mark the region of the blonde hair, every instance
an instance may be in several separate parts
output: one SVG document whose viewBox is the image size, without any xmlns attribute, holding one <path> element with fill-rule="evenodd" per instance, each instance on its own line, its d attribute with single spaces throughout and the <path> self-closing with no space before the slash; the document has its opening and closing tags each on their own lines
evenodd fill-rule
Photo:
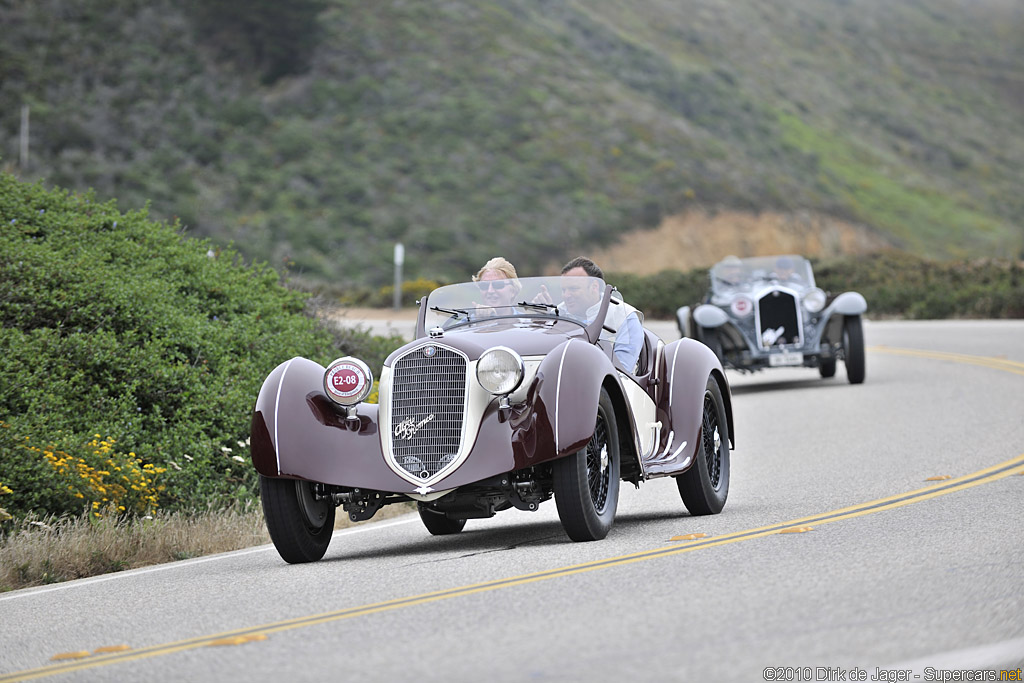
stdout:
<svg viewBox="0 0 1024 683">
<path fill-rule="evenodd" d="M 487 271 L 493 270 L 501 273 L 505 278 L 510 280 L 517 293 L 522 289 L 516 270 L 512 263 L 503 257 L 494 257 L 487 261 L 472 278 L 474 282 L 479 281 L 483 274 Z"/>
<path fill-rule="evenodd" d="M 485 271 L 492 270 L 500 272 L 508 279 L 516 280 L 518 276 L 515 267 L 508 260 L 503 257 L 494 257 L 487 261 L 472 278 L 473 281 L 478 281 Z"/>
</svg>

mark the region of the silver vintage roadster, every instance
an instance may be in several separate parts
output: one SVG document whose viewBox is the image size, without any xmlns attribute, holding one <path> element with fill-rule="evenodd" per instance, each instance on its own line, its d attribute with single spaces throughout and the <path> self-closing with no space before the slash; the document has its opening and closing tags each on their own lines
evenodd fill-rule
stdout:
<svg viewBox="0 0 1024 683">
<path fill-rule="evenodd" d="M 801 256 L 779 256 L 744 258 L 729 257 L 710 268 L 710 289 L 703 302 L 693 307 L 683 306 L 677 310 L 677 322 L 682 336 L 699 340 L 708 346 L 726 367 L 746 372 L 784 366 L 817 367 L 822 378 L 835 376 L 837 361 L 844 360 L 848 381 L 857 385 L 865 379 L 865 356 L 862 315 L 868 309 L 864 297 L 856 292 L 844 292 L 832 297 L 815 285 L 811 264 Z"/>
<path fill-rule="evenodd" d="M 638 485 L 653 477 L 675 477 L 684 506 L 694 515 L 720 513 L 728 495 L 733 422 L 729 384 L 718 358 L 704 345 L 687 338 L 667 344 L 645 328 L 639 358 L 633 367 L 623 367 L 615 351 L 616 331 L 631 310 L 613 288 L 597 278 L 564 276 L 456 284 L 440 287 L 421 300 L 415 340 L 390 353 L 380 374 L 378 403 L 366 403 L 374 383 L 370 368 L 358 359 L 346 356 L 326 366 L 299 357 L 283 362 L 266 377 L 252 416 L 251 459 L 260 476 L 262 504 L 271 538 L 283 559 L 293 563 L 319 560 L 325 553 L 333 532 L 336 507 L 342 507 L 353 521 L 369 519 L 384 505 L 414 501 L 426 530 L 435 535 L 460 533 L 468 519 L 487 518 L 509 508 L 531 511 L 553 497 L 566 535 L 579 542 L 601 539 L 611 530 L 622 480 Z M 593 297 L 585 313 L 566 301 L 576 301 L 582 292 Z"/>
</svg>

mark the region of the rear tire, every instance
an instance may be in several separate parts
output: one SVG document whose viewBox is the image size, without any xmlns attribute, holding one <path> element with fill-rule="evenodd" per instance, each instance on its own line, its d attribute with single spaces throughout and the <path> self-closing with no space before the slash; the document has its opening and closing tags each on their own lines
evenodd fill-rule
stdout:
<svg viewBox="0 0 1024 683">
<path fill-rule="evenodd" d="M 462 531 L 466 523 L 466 519 L 450 519 L 442 512 L 436 511 L 421 503 L 418 506 L 418 511 L 425 528 L 433 535 L 449 535 L 458 533 Z"/>
<path fill-rule="evenodd" d="M 728 495 L 730 470 L 728 425 L 721 390 L 712 376 L 707 382 L 704 398 L 700 444 L 695 453 L 696 460 L 686 472 L 675 477 L 679 493 L 686 508 L 693 515 L 717 514 L 723 509 Z"/>
<path fill-rule="evenodd" d="M 302 563 L 316 561 L 324 556 L 333 534 L 336 508 L 329 498 L 317 500 L 313 492 L 314 483 L 308 481 L 265 477 L 260 475 L 260 497 L 268 530 L 272 540 L 281 557 L 288 563 Z"/>
<path fill-rule="evenodd" d="M 848 379 L 851 384 L 858 384 L 863 383 L 865 376 L 865 354 L 864 341 L 861 316 L 846 316 L 844 321 L 843 342 L 845 354 L 845 363 Z"/>
<path fill-rule="evenodd" d="M 819 371 L 821 378 L 830 378 L 835 376 L 837 364 L 836 360 L 834 357 L 831 358 L 820 360 Z"/>
<path fill-rule="evenodd" d="M 553 482 L 556 505 L 561 523 L 568 536 L 574 541 L 593 541 L 605 538 L 612 527 L 616 510 L 620 483 L 620 459 L 618 435 L 613 406 L 607 391 L 602 387 L 597 408 L 597 417 L 594 434 L 586 446 L 576 453 L 553 461 Z"/>
</svg>

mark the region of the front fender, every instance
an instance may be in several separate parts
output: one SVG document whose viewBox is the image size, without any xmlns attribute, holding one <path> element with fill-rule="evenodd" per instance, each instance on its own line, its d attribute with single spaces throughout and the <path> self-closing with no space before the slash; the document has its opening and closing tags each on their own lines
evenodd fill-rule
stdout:
<svg viewBox="0 0 1024 683">
<path fill-rule="evenodd" d="M 728 322 L 728 316 L 724 311 L 716 306 L 705 304 L 696 307 L 693 313 L 694 321 L 703 328 L 715 328 L 720 327 Z"/>
<path fill-rule="evenodd" d="M 719 360 L 707 346 L 691 339 L 681 339 L 666 345 L 665 354 L 668 386 L 665 393 L 667 405 L 662 406 L 671 419 L 671 431 L 665 437 L 663 448 L 647 466 L 647 471 L 650 476 L 681 473 L 691 466 L 698 446 L 703 413 L 704 394 L 709 378 L 713 378 L 719 385 L 724 400 L 730 441 L 734 446 L 734 435 L 731 398 L 728 380 Z"/>
<path fill-rule="evenodd" d="M 600 349 L 583 341 L 572 339 L 557 347 L 545 358 L 538 369 L 537 409 L 542 413 L 546 433 L 542 436 L 551 438 L 557 458 L 575 452 L 585 446 L 592 436 L 596 425 L 597 409 L 601 388 L 607 377 L 611 377 L 618 384 L 618 377 L 608 356 Z"/>
<path fill-rule="evenodd" d="M 358 422 L 348 421 L 324 393 L 322 384 L 325 367 L 308 359 L 297 357 L 281 364 L 270 373 L 261 387 L 252 416 L 250 444 L 252 462 L 257 471 L 264 476 L 301 478 L 319 482 L 386 491 L 409 491 L 410 486 L 390 470 L 384 462 L 377 425 L 377 405 L 361 403 L 357 409 Z"/>
<path fill-rule="evenodd" d="M 693 336 L 690 329 L 690 316 L 691 308 L 688 306 L 683 306 L 677 309 L 676 314 L 677 326 L 681 337 L 691 337 Z"/>
<path fill-rule="evenodd" d="M 867 309 L 866 299 L 858 292 L 844 292 L 835 298 L 821 314 L 821 319 L 826 322 L 822 327 L 821 338 L 832 343 L 837 343 L 842 339 L 843 324 L 846 316 L 863 314 Z"/>
<path fill-rule="evenodd" d="M 831 303 L 823 315 L 826 319 L 834 314 L 849 315 L 860 315 L 867 311 L 867 304 L 865 299 L 859 292 L 844 292 L 836 297 Z"/>
</svg>

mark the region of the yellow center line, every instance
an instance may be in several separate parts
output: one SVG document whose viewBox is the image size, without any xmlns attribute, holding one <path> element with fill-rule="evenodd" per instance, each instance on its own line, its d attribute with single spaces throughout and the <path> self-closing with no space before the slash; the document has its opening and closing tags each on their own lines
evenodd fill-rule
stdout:
<svg viewBox="0 0 1024 683">
<path fill-rule="evenodd" d="M 893 355 L 909 356 L 968 364 L 981 366 L 1012 373 L 1024 375 L 1024 362 L 1020 362 L 1002 358 L 966 355 L 958 353 L 888 347 L 884 345 L 869 347 L 867 351 Z"/>
<path fill-rule="evenodd" d="M 1014 474 L 1024 474 L 1024 453 L 1007 461 L 931 486 L 831 511 L 776 524 L 693 541 L 585 563 L 474 584 L 250 627 L 127 651 L 98 654 L 91 658 L 62 662 L 39 668 L 0 675 L 0 683 L 27 680 L 169 654 L 222 643 L 227 639 L 236 639 L 239 643 L 263 639 L 266 635 L 426 604 L 439 601 L 554 579 L 692 552 L 703 549 L 762 538 L 811 525 L 821 525 L 894 509 L 996 481 Z M 873 347 L 874 351 L 976 364 L 1024 375 L 1024 364 L 994 359 L 933 352 Z"/>
</svg>

